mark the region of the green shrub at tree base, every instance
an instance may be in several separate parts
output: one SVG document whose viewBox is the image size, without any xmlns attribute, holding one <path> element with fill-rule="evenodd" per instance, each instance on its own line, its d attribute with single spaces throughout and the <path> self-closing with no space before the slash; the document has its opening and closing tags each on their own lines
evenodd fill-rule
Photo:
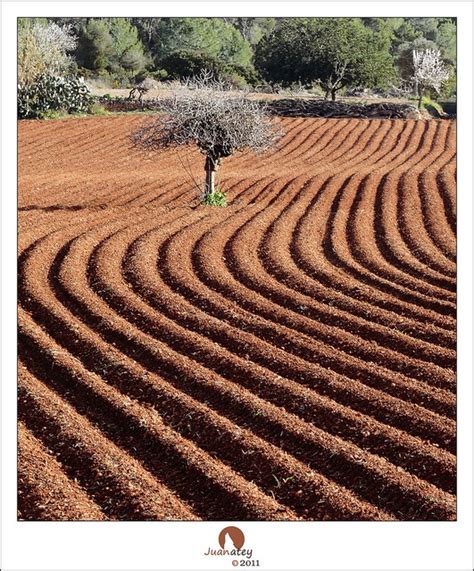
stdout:
<svg viewBox="0 0 474 571">
<path fill-rule="evenodd" d="M 227 200 L 226 193 L 220 190 L 216 189 L 215 191 L 203 196 L 201 202 L 205 205 L 210 206 L 214 206 L 225 207 L 227 204 Z"/>
<path fill-rule="evenodd" d="M 59 111 L 67 113 L 84 113 L 88 112 L 93 101 L 88 88 L 81 78 L 71 77 L 62 77 L 46 75 L 40 75 L 32 85 L 28 86 L 18 86 L 18 116 L 20 119 L 41 117 L 42 114 L 55 111 Z"/>
</svg>

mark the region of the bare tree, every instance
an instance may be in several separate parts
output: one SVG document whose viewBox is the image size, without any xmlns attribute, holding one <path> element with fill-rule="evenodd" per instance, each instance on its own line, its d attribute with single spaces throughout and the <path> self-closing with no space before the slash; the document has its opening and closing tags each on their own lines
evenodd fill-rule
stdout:
<svg viewBox="0 0 474 571">
<path fill-rule="evenodd" d="M 246 98 L 242 92 L 238 93 L 228 91 L 224 82 L 213 78 L 210 73 L 204 73 L 197 77 L 178 85 L 173 91 L 171 96 L 161 102 L 160 107 L 163 112 L 147 122 L 132 135 L 132 141 L 136 146 L 149 150 L 156 150 L 195 144 L 205 156 L 205 171 L 206 175 L 203 201 L 215 192 L 215 181 L 216 173 L 223 159 L 237 152 L 249 150 L 259 153 L 269 149 L 281 134 L 261 105 Z"/>
<path fill-rule="evenodd" d="M 418 108 L 421 108 L 423 94 L 428 89 L 433 89 L 438 93 L 443 82 L 449 79 L 450 73 L 448 69 L 442 61 L 440 51 L 432 49 L 428 49 L 420 51 L 413 50 L 414 73 L 413 78 L 418 90 Z"/>
</svg>

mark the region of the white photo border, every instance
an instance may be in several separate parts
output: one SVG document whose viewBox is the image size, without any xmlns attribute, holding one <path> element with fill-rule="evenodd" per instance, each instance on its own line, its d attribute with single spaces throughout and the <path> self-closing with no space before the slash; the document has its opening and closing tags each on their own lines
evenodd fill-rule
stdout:
<svg viewBox="0 0 474 571">
<path fill-rule="evenodd" d="M 241 527 L 262 569 L 472 569 L 472 388 L 472 182 L 472 86 L 472 2 L 182 2 L 2 2 L 2 348 L 2 485 L 3 569 L 232 569 L 231 561 L 203 556 L 207 546 L 215 546 L 217 535 L 226 522 L 18 522 L 16 511 L 16 278 L 17 200 L 16 41 L 17 18 L 24 16 L 299 16 L 412 16 L 425 17 L 446 16 L 457 17 L 458 31 L 458 254 L 458 513 L 456 522 L 231 522 Z"/>
</svg>

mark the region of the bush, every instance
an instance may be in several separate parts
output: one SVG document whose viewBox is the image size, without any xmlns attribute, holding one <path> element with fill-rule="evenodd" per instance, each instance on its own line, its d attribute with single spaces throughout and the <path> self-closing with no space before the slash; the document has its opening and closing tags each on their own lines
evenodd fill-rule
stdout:
<svg viewBox="0 0 474 571">
<path fill-rule="evenodd" d="M 257 83 L 258 77 L 254 68 L 250 66 L 244 66 L 236 64 L 223 64 L 219 59 L 209 55 L 181 50 L 171 54 L 163 60 L 162 64 L 168 74 L 168 79 L 179 79 L 195 77 L 202 73 L 207 71 L 212 73 L 214 77 L 218 77 L 222 79 L 232 87 L 238 89 L 247 87 L 248 84 L 253 85 Z"/>
<path fill-rule="evenodd" d="M 104 106 L 97 102 L 93 102 L 90 106 L 88 112 L 89 114 L 97 116 L 101 116 L 108 115 L 109 113 L 107 109 Z M 109 98 L 110 100 L 110 95 Z"/>
<path fill-rule="evenodd" d="M 194 77 L 205 71 L 210 71 L 217 77 L 222 73 L 223 67 L 220 61 L 216 58 L 210 55 L 192 52 L 185 50 L 181 50 L 172 53 L 162 61 L 161 66 L 167 71 L 169 79 L 180 79 Z"/>
<path fill-rule="evenodd" d="M 30 86 L 18 85 L 18 116 L 20 119 L 25 118 L 33 118 L 40 117 L 42 113 L 53 111 L 60 111 L 68 113 L 84 113 L 88 111 L 93 101 L 88 88 L 81 78 L 69 77 L 68 78 L 43 74 Z"/>
<path fill-rule="evenodd" d="M 136 75 L 133 79 L 134 84 L 141 82 L 147 78 L 151 78 L 159 82 L 167 79 L 169 74 L 166 70 L 162 69 L 156 69 L 158 70 L 151 71 L 145 70 Z"/>
<path fill-rule="evenodd" d="M 226 193 L 220 190 L 216 189 L 216 190 L 210 193 L 203 195 L 202 200 L 202 204 L 209 206 L 216 206 L 225 207 L 227 204 L 227 200 Z"/>
<path fill-rule="evenodd" d="M 226 74 L 232 77 L 237 77 L 242 86 L 245 87 L 248 85 L 254 86 L 258 84 L 259 79 L 258 75 L 254 67 L 252 66 L 230 65 L 226 65 L 223 70 L 223 76 L 225 79 Z"/>
</svg>

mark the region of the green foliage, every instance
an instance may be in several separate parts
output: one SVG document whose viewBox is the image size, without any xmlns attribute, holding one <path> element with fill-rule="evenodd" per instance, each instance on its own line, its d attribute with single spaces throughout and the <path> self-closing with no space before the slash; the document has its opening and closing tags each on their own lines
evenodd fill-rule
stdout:
<svg viewBox="0 0 474 571">
<path fill-rule="evenodd" d="M 449 79 L 444 82 L 441 87 L 438 95 L 437 93 L 437 99 L 444 98 L 449 99 L 456 95 L 457 85 L 456 69 L 452 68 L 451 67 L 451 71 Z"/>
<path fill-rule="evenodd" d="M 63 111 L 53 110 L 50 110 L 46 111 L 42 111 L 38 112 L 37 118 L 43 120 L 53 120 L 64 119 L 68 117 L 68 113 L 67 113 Z"/>
<path fill-rule="evenodd" d="M 296 85 L 309 86 L 319 83 L 324 92 L 333 96 L 348 87 L 380 88 L 409 83 L 413 74 L 412 50 L 439 49 L 444 62 L 453 72 L 452 79 L 443 85 L 443 97 L 455 95 L 456 53 L 456 20 L 452 18 L 387 18 L 375 17 L 353 18 L 255 18 L 251 17 L 155 18 L 18 18 L 18 58 L 20 83 L 32 83 L 37 75 L 44 74 L 62 76 L 74 73 L 74 68 L 55 69 L 53 65 L 45 64 L 45 53 L 49 54 L 49 62 L 73 63 L 85 77 L 103 80 L 109 87 L 128 87 L 140 77 L 153 77 L 157 79 L 188 77 L 205 69 L 213 70 L 237 88 L 260 84 L 264 81 L 285 87 Z M 36 26 L 37 36 L 48 39 L 41 31 L 52 23 L 64 28 L 72 38 L 77 36 L 78 44 L 71 62 L 71 50 L 61 48 L 62 58 L 56 58 L 58 42 L 53 40 L 45 52 L 32 30 Z"/>
<path fill-rule="evenodd" d="M 435 41 L 436 45 L 440 50 L 446 63 L 456 66 L 456 42 L 457 32 L 456 25 L 450 18 L 444 18 L 438 26 Z"/>
<path fill-rule="evenodd" d="M 219 59 L 210 55 L 183 50 L 180 50 L 171 54 L 161 62 L 166 74 L 166 77 L 170 79 L 180 79 L 194 77 L 199 75 L 205 71 L 209 71 L 227 82 L 231 85 L 237 88 L 244 88 L 249 84 L 254 84 L 258 82 L 258 77 L 253 67 L 247 67 L 229 64 L 225 64 Z"/>
<path fill-rule="evenodd" d="M 104 106 L 97 102 L 93 102 L 89 107 L 88 112 L 90 115 L 99 116 L 104 116 L 110 114 Z M 110 99 L 110 94 L 109 97 Z"/>
<path fill-rule="evenodd" d="M 423 96 L 422 98 L 421 107 L 426 110 L 432 115 L 436 117 L 440 117 L 444 115 L 444 111 L 441 105 L 435 101 L 428 96 Z"/>
<path fill-rule="evenodd" d="M 76 53 L 78 62 L 81 66 L 99 73 L 106 72 L 117 79 L 124 78 L 129 78 L 143 70 L 150 62 L 144 51 L 144 47 L 139 37 L 137 28 L 124 18 L 90 18 L 82 26 L 79 31 L 79 45 Z"/>
<path fill-rule="evenodd" d="M 203 195 L 202 200 L 202 204 L 209 206 L 216 206 L 223 207 L 227 206 L 227 200 L 226 193 L 218 189 L 214 190 L 216 191 Z"/>
<path fill-rule="evenodd" d="M 162 62 L 175 52 L 192 52 L 217 59 L 224 64 L 230 64 L 246 66 L 251 66 L 252 50 L 249 43 L 243 38 L 239 31 L 230 24 L 225 22 L 220 18 L 161 18 L 153 30 L 153 35 L 151 47 L 155 60 L 155 64 L 162 66 Z"/>
<path fill-rule="evenodd" d="M 72 113 L 76 112 L 83 113 L 88 111 L 92 101 L 89 90 L 82 80 L 74 77 L 67 78 L 47 75 L 46 74 L 37 78 L 34 84 L 27 86 L 18 86 L 18 116 L 20 119 L 25 118 L 36 118 L 47 112 L 57 111 L 61 112 Z"/>
<path fill-rule="evenodd" d="M 299 81 L 306 86 L 318 80 L 333 97 L 337 91 L 349 85 L 363 85 L 367 87 L 384 87 L 394 75 L 392 60 L 389 52 L 390 42 L 390 33 L 385 27 L 379 31 L 374 31 L 364 25 L 359 19 L 339 18 L 294 18 L 284 20 L 268 37 L 261 40 L 257 46 L 255 58 L 256 67 L 268 81 L 277 81 L 286 86 Z"/>
<path fill-rule="evenodd" d="M 211 71 L 216 75 L 222 74 L 223 68 L 222 64 L 216 57 L 187 50 L 180 50 L 172 53 L 162 60 L 161 64 L 166 71 L 170 79 L 178 79 L 196 76 L 205 70 Z"/>
</svg>

